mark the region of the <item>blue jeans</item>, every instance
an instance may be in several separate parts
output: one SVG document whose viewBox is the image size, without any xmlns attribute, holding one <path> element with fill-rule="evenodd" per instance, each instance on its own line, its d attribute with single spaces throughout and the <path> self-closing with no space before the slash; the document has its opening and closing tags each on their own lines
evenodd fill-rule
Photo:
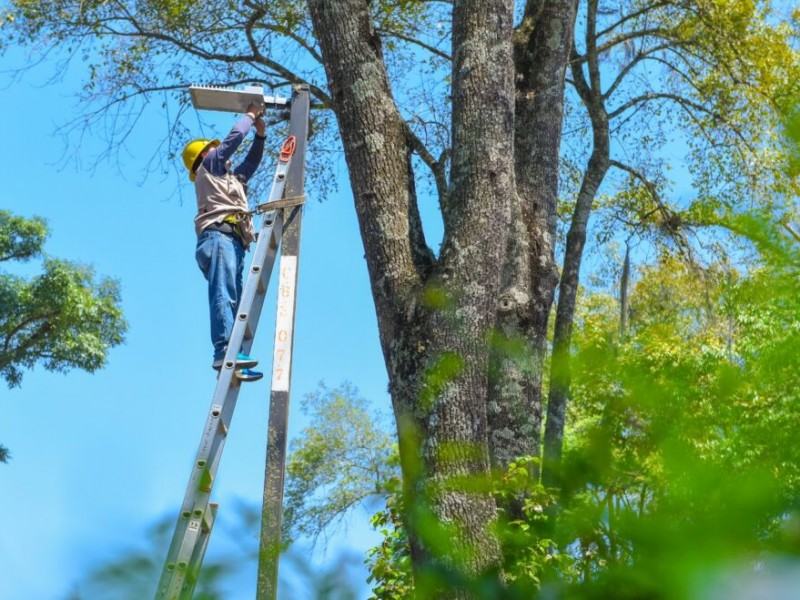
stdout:
<svg viewBox="0 0 800 600">
<path fill-rule="evenodd" d="M 222 232 L 205 230 L 199 235 L 196 250 L 196 260 L 208 283 L 208 295 L 210 314 L 210 329 L 215 361 L 223 359 L 235 320 L 236 310 L 242 294 L 242 281 L 245 251 L 240 241 L 233 236 Z"/>
</svg>

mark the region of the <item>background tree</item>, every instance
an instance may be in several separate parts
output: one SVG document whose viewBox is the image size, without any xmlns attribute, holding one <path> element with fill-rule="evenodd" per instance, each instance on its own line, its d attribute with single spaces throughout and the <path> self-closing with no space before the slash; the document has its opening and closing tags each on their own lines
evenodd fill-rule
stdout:
<svg viewBox="0 0 800 600">
<path fill-rule="evenodd" d="M 309 538 L 315 542 L 321 535 L 327 538 L 346 514 L 357 506 L 374 507 L 374 501 L 384 499 L 399 476 L 396 442 L 380 416 L 369 411 L 367 402 L 352 384 L 344 383 L 331 390 L 321 384 L 318 390 L 305 396 L 302 401 L 302 410 L 308 417 L 308 424 L 293 441 L 287 464 L 287 483 L 284 504 L 284 534 L 288 539 Z"/>
<path fill-rule="evenodd" d="M 580 545 L 586 582 L 601 589 L 632 584 L 637 562 L 647 575 L 638 581 L 655 581 L 656 561 L 675 574 L 671 593 L 657 587 L 640 592 L 685 598 L 696 574 L 759 556 L 769 563 L 775 553 L 797 553 L 796 539 L 786 536 L 797 508 L 797 455 L 788 439 L 797 408 L 793 369 L 799 304 L 789 286 L 797 267 L 797 253 L 778 229 L 747 226 L 753 237 L 790 251 L 775 263 L 770 256 L 743 275 L 728 263 L 718 263 L 706 269 L 689 266 L 675 256 L 664 254 L 658 265 L 642 268 L 632 292 L 629 336 L 619 341 L 617 301 L 607 294 L 588 295 L 579 313 L 573 415 L 564 462 L 569 509 L 559 529 L 564 543 Z"/>
<path fill-rule="evenodd" d="M 575 132 L 567 138 L 569 165 L 575 165 L 579 181 L 566 236 L 555 323 L 545 438 L 545 478 L 556 483 L 570 380 L 569 353 L 581 264 L 589 235 L 589 217 L 596 208 L 602 219 L 595 248 L 610 240 L 622 241 L 619 228 L 630 238 L 680 247 L 687 260 L 699 260 L 724 239 L 701 226 L 710 222 L 703 214 L 768 208 L 773 215 L 787 214 L 798 191 L 797 182 L 785 169 L 788 146 L 781 133 L 781 106 L 798 92 L 800 61 L 792 43 L 792 28 L 786 20 L 772 21 L 773 7 L 767 2 L 726 2 L 642 1 L 606 3 L 590 0 L 577 21 L 568 78 L 585 111 L 574 109 L 567 128 Z M 667 159 L 677 147 L 688 156 L 683 166 Z M 734 251 L 728 238 L 723 254 Z M 681 190 L 691 180 L 691 190 Z"/>
<path fill-rule="evenodd" d="M 43 246 L 48 235 L 47 223 L 41 218 L 25 219 L 0 209 L 0 263 L 25 262 L 42 257 L 42 273 L 28 279 L 0 270 L 0 360 L 0 375 L 11 388 L 20 385 L 25 369 L 31 369 L 38 364 L 50 371 L 66 372 L 74 368 L 92 372 L 105 366 L 110 348 L 123 342 L 127 326 L 122 316 L 118 283 L 105 277 L 97 281 L 91 267 L 43 255 Z M 0 462 L 8 459 L 8 449 L 0 447 Z"/>
</svg>

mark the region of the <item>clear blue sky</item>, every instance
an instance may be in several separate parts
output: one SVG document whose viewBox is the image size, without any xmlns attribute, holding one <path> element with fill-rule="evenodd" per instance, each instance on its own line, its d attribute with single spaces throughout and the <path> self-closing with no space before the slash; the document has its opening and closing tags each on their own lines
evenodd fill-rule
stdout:
<svg viewBox="0 0 800 600">
<path fill-rule="evenodd" d="M 0 442 L 11 449 L 12 461 L 0 469 L 0 598 L 11 600 L 51 600 L 64 598 L 87 569 L 127 549 L 142 546 L 146 531 L 158 518 L 177 515 L 216 381 L 212 370 L 204 280 L 194 261 L 193 192 L 188 181 L 182 178 L 183 194 L 176 194 L 176 177 L 149 179 L 140 184 L 142 167 L 166 129 L 155 112 L 139 126 L 123 173 L 103 162 L 91 173 L 95 153 L 105 148 L 101 140 L 84 139 L 77 150 L 84 168 L 56 166 L 65 147 L 55 128 L 81 113 L 74 96 L 80 84 L 80 69 L 74 67 L 63 81 L 48 83 L 54 64 L 44 63 L 12 85 L 7 74 L 0 76 L 3 109 L 0 121 L 6 155 L 0 163 L 0 176 L 6 185 L 0 206 L 22 216 L 45 216 L 51 228 L 47 254 L 95 265 L 97 273 L 121 280 L 123 308 L 130 327 L 125 345 L 112 350 L 108 366 L 98 373 L 51 374 L 39 368 L 25 374 L 21 389 L 0 388 Z M 348 379 L 381 410 L 390 411 L 385 370 L 381 357 L 364 256 L 343 163 L 339 168 L 341 193 L 331 198 L 310 197 L 303 222 L 292 387 L 291 431 L 303 427 L 298 400 L 324 380 L 330 387 Z M 243 387 L 221 463 L 213 499 L 221 504 L 218 529 L 235 520 L 234 505 L 237 499 L 261 505 L 274 316 L 274 285 L 264 310 L 253 351 L 267 375 L 263 381 Z M 338 555 L 341 543 L 362 550 L 378 540 L 365 524 L 368 514 L 364 512 L 328 548 L 328 558 Z M 230 599 L 254 598 L 254 568 Z M 23 52 L 12 52 L 1 60 L 0 71 L 22 64 Z M 221 115 L 219 136 L 226 134 L 236 115 Z M 212 536 L 207 558 L 225 553 Z"/>
</svg>

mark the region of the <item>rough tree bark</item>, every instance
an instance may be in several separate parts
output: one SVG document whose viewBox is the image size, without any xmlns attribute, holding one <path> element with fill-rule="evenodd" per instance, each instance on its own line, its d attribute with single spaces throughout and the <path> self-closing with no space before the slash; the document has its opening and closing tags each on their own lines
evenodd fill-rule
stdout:
<svg viewBox="0 0 800 600">
<path fill-rule="evenodd" d="M 493 384 L 489 401 L 492 464 L 502 469 L 518 456 L 538 456 L 541 437 L 542 411 L 542 371 L 546 349 L 548 320 L 558 276 L 554 260 L 559 161 L 562 128 L 565 69 L 571 43 L 577 2 L 572 0 L 529 0 L 514 35 L 516 128 L 514 160 L 517 186 L 509 247 L 505 269 L 505 286 L 498 305 L 498 331 L 503 339 L 512 340 L 511 352 L 496 351 L 493 362 Z"/>
<path fill-rule="evenodd" d="M 518 378 L 526 388 L 522 403 L 528 409 L 521 422 L 518 395 L 497 395 L 490 426 L 488 409 L 490 338 L 498 324 L 498 313 L 525 317 L 512 327 L 524 336 L 537 335 L 534 347 L 542 347 L 554 281 L 553 242 L 564 75 L 574 12 L 573 0 L 531 1 L 516 55 L 526 69 L 515 86 L 512 0 L 457 0 L 453 3 L 452 136 L 450 183 L 443 213 L 444 235 L 440 256 L 436 259 L 425 243 L 416 202 L 410 156 L 415 143 L 392 98 L 379 41 L 365 0 L 310 0 L 309 7 L 320 46 L 350 174 L 370 278 L 400 440 L 407 494 L 424 500 L 438 522 L 455 526 L 449 556 L 435 556 L 413 516 L 407 517 L 415 571 L 441 559 L 475 574 L 499 568 L 500 547 L 488 530 L 497 512 L 490 495 L 467 491 L 458 481 L 489 476 L 490 452 L 504 462 L 529 447 L 525 432 L 538 444 L 538 419 L 529 408 L 538 406 L 538 373 Z M 528 128 L 520 135 L 515 128 L 515 108 L 524 110 Z M 508 290 L 509 273 L 524 275 L 514 292 Z M 516 262 L 504 270 L 509 247 Z M 516 195 L 515 168 L 521 178 L 520 195 Z M 494 379 L 493 391 L 503 388 L 501 379 Z M 522 151 L 515 152 L 514 143 L 522 140 Z M 503 427 L 513 433 L 492 435 Z"/>
<path fill-rule="evenodd" d="M 571 42 L 576 2 L 569 0 L 528 0 L 521 22 L 514 33 L 515 93 L 515 109 L 516 117 L 514 162 L 518 194 L 514 198 L 508 251 L 504 271 L 504 288 L 498 303 L 497 331 L 499 339 L 493 355 L 492 382 L 489 400 L 490 447 L 493 465 L 502 470 L 518 456 L 538 456 L 541 437 L 542 417 L 542 371 L 547 341 L 547 324 L 558 275 L 554 260 L 556 209 L 558 194 L 558 160 L 561 143 L 565 66 Z"/>
</svg>

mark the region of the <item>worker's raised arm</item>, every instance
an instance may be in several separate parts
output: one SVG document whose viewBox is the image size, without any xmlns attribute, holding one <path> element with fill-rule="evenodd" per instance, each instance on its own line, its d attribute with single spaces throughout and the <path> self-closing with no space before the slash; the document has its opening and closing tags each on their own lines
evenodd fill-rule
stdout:
<svg viewBox="0 0 800 600">
<path fill-rule="evenodd" d="M 256 131 L 256 133 L 248 153 L 243 162 L 234 169 L 234 174 L 245 182 L 249 180 L 255 172 L 262 158 L 265 144 L 265 125 L 262 117 L 257 117 L 254 123 Z"/>
<path fill-rule="evenodd" d="M 221 176 L 226 173 L 226 164 L 231 158 L 240 145 L 255 122 L 262 112 L 260 108 L 253 103 L 248 108 L 247 112 L 236 122 L 230 132 L 218 147 L 209 152 L 203 161 L 203 165 L 212 175 Z"/>
</svg>

